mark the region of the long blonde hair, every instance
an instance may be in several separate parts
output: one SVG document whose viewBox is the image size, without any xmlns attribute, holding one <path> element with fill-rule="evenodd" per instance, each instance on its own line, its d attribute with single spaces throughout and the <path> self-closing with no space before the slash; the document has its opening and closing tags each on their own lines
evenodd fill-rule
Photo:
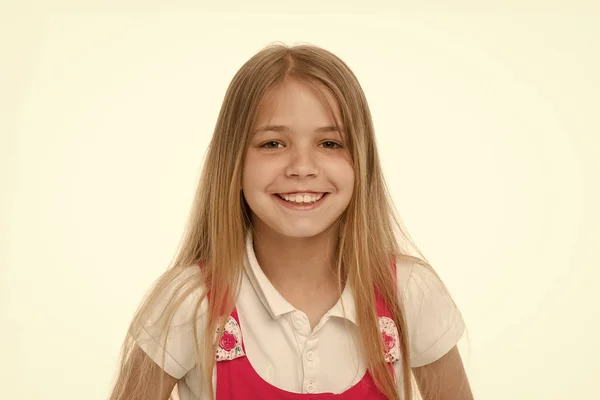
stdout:
<svg viewBox="0 0 600 400">
<path fill-rule="evenodd" d="M 189 219 L 177 253 L 168 269 L 158 280 L 134 316 L 122 350 L 119 375 L 111 400 L 124 400 L 124 385 L 133 374 L 132 368 L 136 345 L 134 339 L 148 314 L 165 295 L 165 291 L 185 267 L 202 264 L 202 272 L 184 280 L 170 295 L 171 299 L 160 319 L 162 345 L 166 345 L 169 328 L 176 310 L 191 293 L 199 293 L 192 321 L 196 322 L 205 314 L 203 340 L 194 332 L 196 364 L 203 366 L 204 374 L 201 378 L 209 387 L 213 398 L 212 379 L 216 349 L 215 332 L 223 328 L 220 318 L 232 311 L 242 272 L 246 235 L 251 228 L 248 207 L 241 191 L 242 166 L 257 112 L 267 93 L 290 79 L 325 88 L 337 101 L 355 174 L 354 191 L 351 201 L 343 216 L 336 252 L 337 275 L 350 285 L 355 297 L 359 342 L 367 367 L 377 386 L 389 399 L 413 399 L 407 325 L 390 266 L 390 257 L 409 258 L 429 266 L 399 222 L 382 174 L 371 115 L 363 90 L 350 68 L 334 54 L 316 46 L 273 44 L 258 52 L 239 69 L 227 89 L 208 150 Z M 383 357 L 383 344 L 377 321 L 374 288 L 378 289 L 391 312 L 399 332 L 404 388 L 400 394 Z M 152 378 L 153 362 L 146 357 L 135 373 L 138 378 L 138 387 Z M 417 251 L 420 257 L 409 256 L 410 249 Z M 207 309 L 201 310 L 201 304 L 208 304 Z"/>
</svg>

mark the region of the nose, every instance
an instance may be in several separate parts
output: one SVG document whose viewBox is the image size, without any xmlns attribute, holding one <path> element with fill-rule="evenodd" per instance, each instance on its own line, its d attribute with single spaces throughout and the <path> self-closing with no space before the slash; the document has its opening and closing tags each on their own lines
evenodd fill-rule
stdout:
<svg viewBox="0 0 600 400">
<path fill-rule="evenodd" d="M 313 154 L 312 155 L 311 149 L 305 149 L 297 148 L 290 152 L 290 157 L 285 170 L 286 175 L 292 177 L 301 177 L 318 176 L 318 167 Z"/>
</svg>

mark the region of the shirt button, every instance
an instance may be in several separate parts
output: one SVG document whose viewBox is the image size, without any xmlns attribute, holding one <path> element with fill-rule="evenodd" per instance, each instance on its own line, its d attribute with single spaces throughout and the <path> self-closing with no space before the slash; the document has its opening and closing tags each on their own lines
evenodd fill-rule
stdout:
<svg viewBox="0 0 600 400">
<path fill-rule="evenodd" d="M 297 330 L 301 330 L 303 327 L 303 323 L 300 321 L 296 321 L 294 324 L 294 325 Z"/>
<path fill-rule="evenodd" d="M 313 361 L 315 359 L 315 355 L 313 351 L 309 351 L 308 353 L 307 351 L 306 357 L 308 360 L 309 361 Z"/>
<path fill-rule="evenodd" d="M 273 383 L 274 374 L 275 374 L 273 366 L 270 365 L 267 369 L 267 380 L 268 382 Z"/>
<path fill-rule="evenodd" d="M 310 393 L 314 393 L 315 391 L 315 385 L 314 387 L 313 383 L 309 383 L 306 388 L 307 392 Z"/>
</svg>

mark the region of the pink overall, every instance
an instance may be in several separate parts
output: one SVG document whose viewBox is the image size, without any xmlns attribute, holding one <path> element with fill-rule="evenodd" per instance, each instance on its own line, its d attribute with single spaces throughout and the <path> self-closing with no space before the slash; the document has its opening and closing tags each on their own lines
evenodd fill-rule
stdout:
<svg viewBox="0 0 600 400">
<path fill-rule="evenodd" d="M 259 400 L 266 399 L 299 400 L 385 400 L 385 396 L 377 389 L 368 370 L 359 382 L 344 392 L 338 394 L 326 393 L 304 394 L 289 392 L 274 386 L 261 378 L 251 365 L 246 355 L 243 340 L 238 340 L 226 331 L 220 342 L 221 351 L 225 349 L 231 351 L 237 346 L 237 356 L 226 359 L 217 357 L 216 369 L 216 400 Z M 391 362 L 400 359 L 398 354 L 390 354 L 392 349 L 397 350 L 398 335 L 389 310 L 385 305 L 378 292 L 376 290 L 377 312 L 379 316 L 380 327 L 387 326 L 382 332 L 385 348 L 385 357 L 388 362 L 388 367 L 393 371 Z M 234 309 L 229 319 L 233 327 L 240 324 L 236 308 Z M 241 338 L 241 326 L 237 332 L 237 339 Z"/>
</svg>

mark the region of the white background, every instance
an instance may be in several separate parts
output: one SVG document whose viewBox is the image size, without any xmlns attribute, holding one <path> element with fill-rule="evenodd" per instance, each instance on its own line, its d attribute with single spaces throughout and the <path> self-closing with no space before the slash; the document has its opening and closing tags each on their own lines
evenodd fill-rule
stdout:
<svg viewBox="0 0 600 400">
<path fill-rule="evenodd" d="M 418 9 L 391 2 L 305 2 L 215 5 L 174 2 L 62 2 L 3 4 L 0 12 L 0 383 L 2 399 L 106 399 L 113 381 L 119 349 L 128 324 L 145 291 L 171 260 L 185 223 L 205 151 L 228 83 L 242 62 L 273 41 L 313 43 L 325 47 L 344 59 L 359 77 L 370 103 L 385 171 L 399 213 L 415 241 L 446 282 L 463 313 L 469 333 L 459 344 L 477 400 L 596 399 L 600 374 L 598 277 L 600 224 L 600 124 L 598 119 L 600 79 L 600 13 L 589 4 L 522 1 L 487 7 L 480 2 L 451 6 L 431 3 Z"/>
</svg>

